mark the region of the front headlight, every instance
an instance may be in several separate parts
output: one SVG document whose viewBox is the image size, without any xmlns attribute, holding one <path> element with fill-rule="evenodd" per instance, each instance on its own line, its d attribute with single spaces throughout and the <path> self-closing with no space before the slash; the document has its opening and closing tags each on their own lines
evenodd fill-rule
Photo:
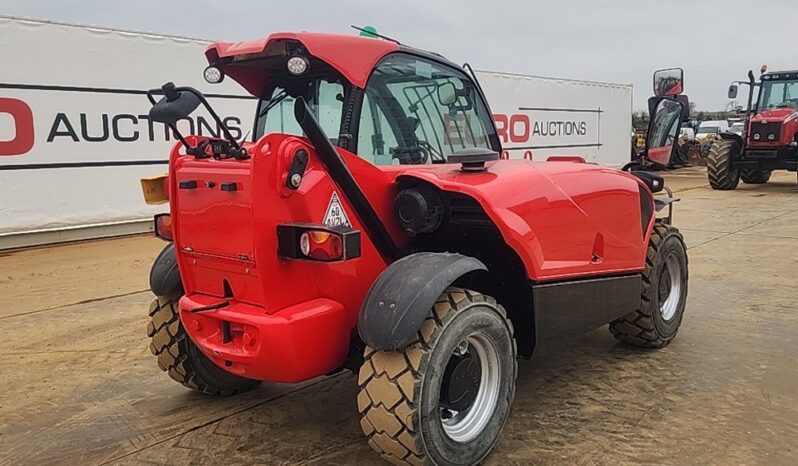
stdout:
<svg viewBox="0 0 798 466">
<path fill-rule="evenodd" d="M 755 140 L 759 140 L 761 139 L 761 135 L 759 133 L 755 133 L 754 135 L 753 133 L 753 139 Z"/>
</svg>

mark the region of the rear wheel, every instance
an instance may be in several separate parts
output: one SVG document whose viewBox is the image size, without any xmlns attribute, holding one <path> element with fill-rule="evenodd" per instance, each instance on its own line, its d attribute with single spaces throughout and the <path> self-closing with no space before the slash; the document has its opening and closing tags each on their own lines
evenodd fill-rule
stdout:
<svg viewBox="0 0 798 466">
<path fill-rule="evenodd" d="M 462 465 L 479 463 L 488 455 L 497 442 L 508 416 L 514 396 L 517 371 L 515 342 L 512 327 L 503 309 L 493 298 L 468 290 L 449 288 L 439 299 L 418 333 L 417 340 L 403 351 L 377 351 L 366 347 L 364 364 L 360 368 L 358 406 L 361 416 L 361 426 L 372 448 L 388 461 L 402 465 L 411 464 Z"/>
<path fill-rule="evenodd" d="M 763 184 L 768 182 L 771 176 L 772 170 L 752 169 L 742 169 L 740 175 L 743 182 L 749 184 Z"/>
<path fill-rule="evenodd" d="M 157 358 L 158 366 L 174 380 L 191 389 L 207 394 L 225 396 L 233 395 L 254 388 L 260 382 L 238 376 L 225 371 L 217 366 L 203 354 L 189 338 L 179 318 L 177 300 L 159 297 L 152 302 L 149 313 L 151 319 L 147 329 L 147 334 L 151 339 L 150 350 Z"/>
<path fill-rule="evenodd" d="M 736 147 L 732 141 L 722 140 L 715 140 L 709 151 L 707 162 L 707 172 L 710 185 L 713 189 L 720 190 L 732 190 L 736 188 L 740 179 L 740 172 L 739 168 L 735 167 L 732 160 Z"/>
<path fill-rule="evenodd" d="M 688 275 L 686 250 L 682 236 L 676 228 L 662 223 L 657 223 L 652 231 L 647 252 L 645 268 L 642 279 L 641 299 L 638 309 L 611 323 L 609 328 L 612 334 L 620 340 L 633 345 L 652 348 L 660 348 L 666 346 L 675 338 L 681 323 L 687 297 Z"/>
</svg>

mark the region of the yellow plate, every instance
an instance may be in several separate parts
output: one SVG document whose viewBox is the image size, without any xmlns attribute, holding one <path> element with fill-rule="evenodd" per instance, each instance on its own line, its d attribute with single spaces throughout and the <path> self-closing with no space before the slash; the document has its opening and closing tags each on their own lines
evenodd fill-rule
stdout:
<svg viewBox="0 0 798 466">
<path fill-rule="evenodd" d="M 156 205 L 163 204 L 168 202 L 168 196 L 166 180 L 168 175 L 166 173 L 161 175 L 141 178 L 141 185 L 145 201 L 149 205 Z"/>
</svg>

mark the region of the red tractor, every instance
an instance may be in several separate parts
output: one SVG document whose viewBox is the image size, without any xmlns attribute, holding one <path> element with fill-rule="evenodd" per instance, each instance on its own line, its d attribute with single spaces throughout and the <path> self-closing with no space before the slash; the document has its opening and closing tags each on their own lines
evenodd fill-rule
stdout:
<svg viewBox="0 0 798 466">
<path fill-rule="evenodd" d="M 768 72 L 763 66 L 760 82 L 756 82 L 753 71 L 748 72 L 748 81 L 735 82 L 730 85 L 728 95 L 730 99 L 736 98 L 739 84 L 749 85 L 749 90 L 743 135 L 739 135 L 729 132 L 720 134 L 721 139 L 715 142 L 710 150 L 707 162 L 708 177 L 711 187 L 718 190 L 734 190 L 742 178 L 743 183 L 758 184 L 767 183 L 773 170 L 798 171 L 798 71 Z M 757 103 L 752 106 L 754 91 L 759 87 Z"/>
<path fill-rule="evenodd" d="M 688 287 L 687 256 L 681 233 L 656 212 L 671 207 L 672 196 L 654 197 L 664 187 L 662 178 L 645 172 L 625 172 L 584 162 L 580 156 L 555 157 L 552 161 L 498 160 L 502 149 L 487 101 L 475 77 L 439 55 L 380 38 L 308 33 L 282 33 L 247 42 L 214 44 L 207 49 L 206 79 L 215 83 L 228 76 L 257 98 L 252 139 L 241 143 L 232 137 L 199 91 L 169 84 L 150 92 L 151 119 L 169 125 L 181 141 L 171 151 L 168 175 L 142 181 L 148 202 L 170 202 L 170 213 L 156 216 L 156 234 L 171 241 L 156 260 L 149 280 L 157 298 L 151 306 L 148 333 L 159 367 L 183 385 L 207 394 L 230 395 L 252 388 L 262 381 L 294 383 L 348 369 L 360 374 L 357 401 L 363 431 L 373 449 L 394 464 L 475 464 L 485 459 L 498 440 L 514 398 L 518 356 L 529 358 L 542 340 L 590 330 L 606 324 L 618 339 L 641 347 L 660 348 L 672 342 L 681 323 Z M 684 104 L 671 96 L 658 96 L 648 139 L 650 157 L 666 164 L 678 131 Z M 220 137 L 180 135 L 175 124 L 203 104 L 222 127 Z"/>
</svg>

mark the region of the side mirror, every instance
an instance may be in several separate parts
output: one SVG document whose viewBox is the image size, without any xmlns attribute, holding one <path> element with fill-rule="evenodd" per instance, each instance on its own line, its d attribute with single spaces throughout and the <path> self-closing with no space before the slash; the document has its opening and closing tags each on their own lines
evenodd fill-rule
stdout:
<svg viewBox="0 0 798 466">
<path fill-rule="evenodd" d="M 736 84 L 731 84 L 728 89 L 728 98 L 730 99 L 734 99 L 737 97 L 738 91 L 738 85 Z"/>
<path fill-rule="evenodd" d="M 450 106 L 454 104 L 457 100 L 457 92 L 455 87 L 452 82 L 447 81 L 438 85 L 437 90 L 437 95 L 439 103 L 443 106 Z"/>
<path fill-rule="evenodd" d="M 198 96 L 187 90 L 177 91 L 173 83 L 170 82 L 163 85 L 160 89 L 164 92 L 164 97 L 154 104 L 149 112 L 150 120 L 159 122 L 175 126 L 176 122 L 187 117 L 199 106 L 201 102 Z"/>
<path fill-rule="evenodd" d="M 684 111 L 684 105 L 681 101 L 669 98 L 659 98 L 655 105 L 652 113 L 650 119 L 646 143 L 645 158 L 650 161 L 658 165 L 667 166 L 670 162 L 673 151 L 676 144 Z"/>
<path fill-rule="evenodd" d="M 674 96 L 683 93 L 683 70 L 680 68 L 672 68 L 654 71 L 653 80 L 654 96 Z"/>
</svg>

